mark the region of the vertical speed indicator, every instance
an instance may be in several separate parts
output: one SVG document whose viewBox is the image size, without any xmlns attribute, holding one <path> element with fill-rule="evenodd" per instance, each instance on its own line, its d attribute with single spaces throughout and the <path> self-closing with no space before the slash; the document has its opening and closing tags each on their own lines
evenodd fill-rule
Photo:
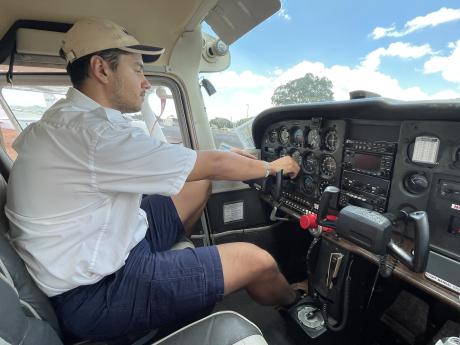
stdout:
<svg viewBox="0 0 460 345">
<path fill-rule="evenodd" d="M 321 176 L 326 179 L 330 179 L 331 178 L 335 175 L 337 168 L 337 164 L 335 160 L 332 156 L 326 155 L 322 160 L 320 166 Z"/>
<path fill-rule="evenodd" d="M 324 142 L 324 145 L 328 151 L 333 152 L 337 149 L 339 140 L 337 133 L 335 130 L 331 130 L 326 134 Z"/>
</svg>

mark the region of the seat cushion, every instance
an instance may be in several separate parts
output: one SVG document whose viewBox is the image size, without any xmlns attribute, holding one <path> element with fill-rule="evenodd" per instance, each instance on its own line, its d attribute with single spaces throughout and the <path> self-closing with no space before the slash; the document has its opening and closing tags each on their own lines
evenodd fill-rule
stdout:
<svg viewBox="0 0 460 345">
<path fill-rule="evenodd" d="M 0 314 L 1 321 L 0 326 L 0 344 L 7 344 L 40 345 L 63 345 L 57 334 L 46 321 L 40 320 L 32 316 L 27 316 L 21 305 L 15 292 L 8 283 L 0 278 L 0 299 L 1 303 Z"/>
<path fill-rule="evenodd" d="M 259 328 L 241 315 L 232 311 L 222 311 L 208 316 L 185 327 L 154 343 L 153 345 L 170 345 L 189 344 L 212 345 L 267 345 Z"/>
<path fill-rule="evenodd" d="M 51 305 L 48 299 L 40 289 L 35 285 L 24 264 L 8 240 L 7 236 L 9 225 L 4 212 L 4 208 L 6 200 L 6 182 L 0 174 L 0 260 L 11 277 L 14 287 L 17 291 L 16 302 L 18 301 L 18 297 L 23 301 L 30 305 L 32 309 L 36 311 L 40 318 L 47 321 L 50 325 L 59 335 L 60 331 L 57 318 Z M 1 296 L 0 300 L 4 300 Z"/>
</svg>

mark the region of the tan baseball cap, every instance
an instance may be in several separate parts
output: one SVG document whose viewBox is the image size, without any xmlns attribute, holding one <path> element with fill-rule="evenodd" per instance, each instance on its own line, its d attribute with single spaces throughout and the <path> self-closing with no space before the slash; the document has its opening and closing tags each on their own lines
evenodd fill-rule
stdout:
<svg viewBox="0 0 460 345">
<path fill-rule="evenodd" d="M 103 50 L 117 48 L 128 52 L 142 54 L 143 61 L 147 63 L 156 61 L 165 50 L 162 48 L 144 45 L 141 45 L 138 40 L 128 33 L 126 29 L 115 23 L 105 19 L 93 18 L 88 18 L 77 21 L 65 35 L 62 44 L 61 49 L 63 57 L 70 63 L 81 57 Z"/>
</svg>

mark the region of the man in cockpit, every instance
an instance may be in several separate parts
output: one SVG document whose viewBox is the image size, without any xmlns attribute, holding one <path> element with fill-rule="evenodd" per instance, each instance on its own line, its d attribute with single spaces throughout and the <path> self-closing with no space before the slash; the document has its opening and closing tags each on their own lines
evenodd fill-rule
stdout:
<svg viewBox="0 0 460 345">
<path fill-rule="evenodd" d="M 209 151 L 196 151 L 177 145 L 171 145 L 147 136 L 141 129 L 132 126 L 122 114 L 139 111 L 150 85 L 144 75 L 143 64 L 154 61 L 163 53 L 161 48 L 142 45 L 123 28 L 107 20 L 86 19 L 78 22 L 65 35 L 61 51 L 68 63 L 67 69 L 73 85 L 66 97 L 52 106 L 41 119 L 24 130 L 14 144 L 18 156 L 10 175 L 6 212 L 11 224 L 11 239 L 38 286 L 50 297 L 65 333 L 83 339 L 107 339 L 159 327 L 188 317 L 212 306 L 224 296 L 244 287 L 251 297 L 262 304 L 288 306 L 297 301 L 297 295 L 280 272 L 272 256 L 257 246 L 247 243 L 234 243 L 179 250 L 169 250 L 185 234 L 189 235 L 192 226 L 200 216 L 209 194 L 209 180 L 243 180 L 270 176 L 280 170 L 294 178 L 300 168 L 290 156 L 269 163 L 231 152 Z M 151 195 L 142 199 L 142 193 Z"/>
</svg>

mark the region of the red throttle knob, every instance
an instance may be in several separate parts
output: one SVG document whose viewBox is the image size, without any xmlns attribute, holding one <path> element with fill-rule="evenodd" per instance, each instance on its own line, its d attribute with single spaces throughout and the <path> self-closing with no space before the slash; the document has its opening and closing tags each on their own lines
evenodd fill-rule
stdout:
<svg viewBox="0 0 460 345">
<path fill-rule="evenodd" d="M 313 214 L 302 215 L 299 220 L 300 226 L 302 229 L 306 230 L 311 228 L 315 228 L 318 226 L 317 221 L 317 215 L 312 213 Z"/>
</svg>

